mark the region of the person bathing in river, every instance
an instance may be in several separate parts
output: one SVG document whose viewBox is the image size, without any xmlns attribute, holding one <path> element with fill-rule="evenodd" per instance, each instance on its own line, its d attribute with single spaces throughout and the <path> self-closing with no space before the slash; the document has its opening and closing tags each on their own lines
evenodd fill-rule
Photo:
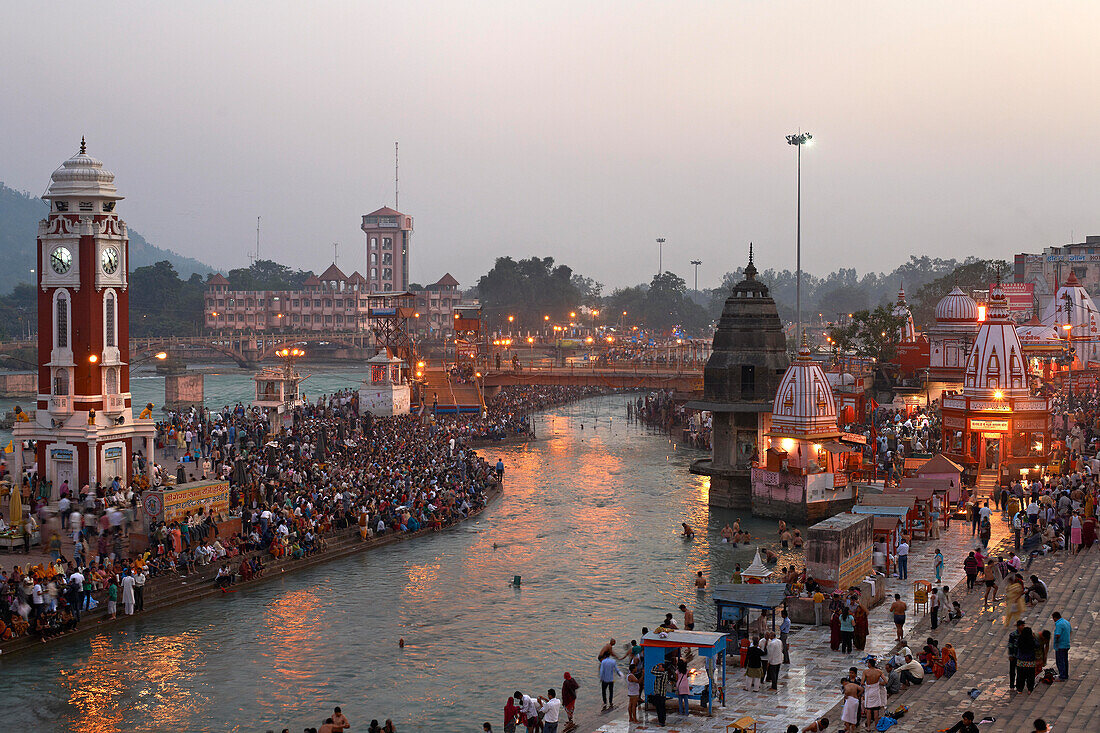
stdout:
<svg viewBox="0 0 1100 733">
<path fill-rule="evenodd" d="M 614 647 L 616 643 L 616 638 L 611 638 L 609 642 L 604 645 L 599 652 L 597 658 L 601 661 L 608 656 L 612 656 L 616 659 L 622 659 L 614 650 Z"/>
<path fill-rule="evenodd" d="M 793 538 L 792 542 L 794 549 L 800 549 L 804 546 L 804 541 L 799 531 L 801 530 L 795 529 L 793 533 Z"/>
<path fill-rule="evenodd" d="M 690 525 L 685 522 L 682 522 L 683 532 L 682 537 L 686 539 L 693 539 L 695 533 L 693 529 Z"/>
<path fill-rule="evenodd" d="M 785 529 L 781 534 L 781 543 L 784 550 L 789 549 L 790 543 L 793 537 L 790 531 Z"/>
<path fill-rule="evenodd" d="M 730 543 L 733 539 L 734 532 L 728 522 L 721 531 L 722 543 Z"/>
</svg>

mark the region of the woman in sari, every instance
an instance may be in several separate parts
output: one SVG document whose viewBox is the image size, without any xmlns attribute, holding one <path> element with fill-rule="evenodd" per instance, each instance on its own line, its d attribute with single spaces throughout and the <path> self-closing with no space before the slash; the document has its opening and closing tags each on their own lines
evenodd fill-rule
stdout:
<svg viewBox="0 0 1100 733">
<path fill-rule="evenodd" d="M 830 621 L 830 646 L 833 651 L 838 651 L 840 647 L 841 635 L 841 627 L 839 611 L 834 610 Z"/>
<path fill-rule="evenodd" d="M 951 644 L 947 643 L 942 650 L 939 659 L 933 663 L 933 670 L 934 674 L 937 679 L 945 676 L 948 678 L 952 677 L 957 670 L 957 656 L 955 650 Z"/>
<path fill-rule="evenodd" d="M 855 611 L 854 644 L 855 648 L 861 651 L 865 649 L 866 641 L 869 631 L 868 615 L 865 606 L 860 602 L 856 607 Z"/>
</svg>

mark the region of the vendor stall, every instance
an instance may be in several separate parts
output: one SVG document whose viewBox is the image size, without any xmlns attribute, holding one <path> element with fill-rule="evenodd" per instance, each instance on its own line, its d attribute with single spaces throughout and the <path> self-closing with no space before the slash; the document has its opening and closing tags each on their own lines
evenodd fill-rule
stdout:
<svg viewBox="0 0 1100 733">
<path fill-rule="evenodd" d="M 902 523 L 900 518 L 895 516 L 883 517 L 875 515 L 873 528 L 874 542 L 872 557 L 872 565 L 874 569 L 882 569 L 885 575 L 890 576 L 892 563 L 891 559 L 896 553 L 896 549 L 899 542 Z"/>
<path fill-rule="evenodd" d="M 875 495 L 865 494 L 861 503 L 852 508 L 852 512 L 859 514 L 869 514 L 877 516 L 897 516 L 901 518 L 903 523 L 902 533 L 907 536 L 913 531 L 913 527 L 918 517 L 915 497 L 907 494 L 881 494 Z M 878 511 L 880 509 L 890 511 Z"/>
<path fill-rule="evenodd" d="M 749 615 L 750 610 L 761 610 L 761 621 L 770 610 L 772 631 L 775 631 L 775 609 L 784 605 L 786 600 L 786 585 L 778 583 L 762 583 L 758 584 L 723 584 L 716 586 L 712 594 L 716 609 L 718 631 L 733 634 L 735 639 L 747 638 L 753 631 Z"/>
<path fill-rule="evenodd" d="M 649 700 L 655 689 L 655 679 L 654 668 L 668 658 L 674 665 L 678 655 L 674 650 L 687 647 L 696 649 L 705 664 L 704 669 L 694 670 L 690 679 L 690 698 L 699 700 L 701 705 L 707 709 L 708 715 L 713 715 L 713 698 L 717 693 L 723 706 L 724 700 L 726 677 L 726 635 L 722 633 L 698 631 L 672 631 L 668 632 L 652 632 L 644 636 L 642 641 L 645 669 L 645 700 Z M 722 665 L 720 687 L 715 680 L 718 664 Z M 669 686 L 667 696 L 675 700 L 676 692 L 673 686 Z"/>
</svg>

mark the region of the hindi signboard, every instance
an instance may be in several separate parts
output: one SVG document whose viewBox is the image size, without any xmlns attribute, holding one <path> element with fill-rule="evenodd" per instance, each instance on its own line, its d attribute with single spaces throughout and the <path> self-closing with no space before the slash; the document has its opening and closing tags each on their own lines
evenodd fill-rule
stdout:
<svg viewBox="0 0 1100 733">
<path fill-rule="evenodd" d="M 199 514 L 199 508 L 204 509 L 204 514 L 220 514 L 228 511 L 229 506 L 230 490 L 228 481 L 199 481 L 179 485 L 175 487 L 146 492 L 143 498 L 145 511 L 153 521 L 162 521 L 169 523 Z"/>
</svg>

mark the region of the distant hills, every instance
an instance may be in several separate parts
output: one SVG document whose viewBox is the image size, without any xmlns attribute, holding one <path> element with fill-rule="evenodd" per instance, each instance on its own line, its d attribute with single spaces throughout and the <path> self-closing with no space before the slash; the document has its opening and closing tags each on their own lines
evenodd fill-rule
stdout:
<svg viewBox="0 0 1100 733">
<path fill-rule="evenodd" d="M 33 283 L 36 277 L 29 271 L 36 268 L 37 224 L 48 212 L 48 204 L 41 199 L 19 192 L 0 183 L 0 260 L 5 264 L 0 269 L 0 294 L 7 294 L 20 282 Z M 182 279 L 187 279 L 193 272 L 205 276 L 213 271 L 211 267 L 197 260 L 152 245 L 131 227 L 129 233 L 130 269 L 151 265 L 159 261 L 167 260 L 171 262 Z"/>
</svg>

